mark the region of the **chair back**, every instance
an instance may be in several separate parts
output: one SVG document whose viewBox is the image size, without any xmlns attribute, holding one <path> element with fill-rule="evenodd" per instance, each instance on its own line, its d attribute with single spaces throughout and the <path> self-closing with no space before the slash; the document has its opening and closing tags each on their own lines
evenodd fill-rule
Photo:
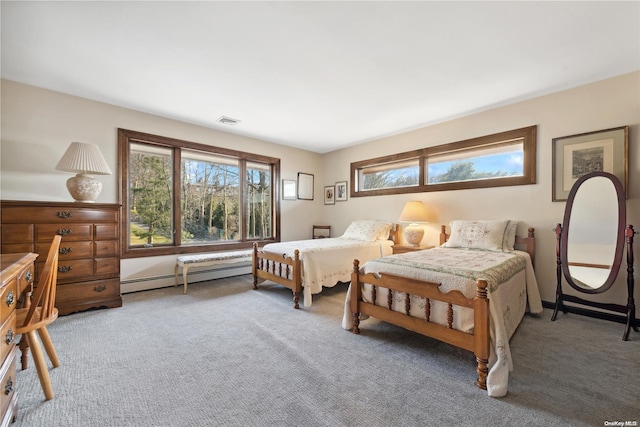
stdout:
<svg viewBox="0 0 640 427">
<path fill-rule="evenodd" d="M 55 302 L 57 283 L 59 248 L 61 236 L 56 234 L 50 247 L 43 270 L 40 275 L 38 283 L 32 298 L 30 306 L 25 319 L 24 326 L 32 322 L 37 323 L 46 320 L 54 315 Z"/>
</svg>

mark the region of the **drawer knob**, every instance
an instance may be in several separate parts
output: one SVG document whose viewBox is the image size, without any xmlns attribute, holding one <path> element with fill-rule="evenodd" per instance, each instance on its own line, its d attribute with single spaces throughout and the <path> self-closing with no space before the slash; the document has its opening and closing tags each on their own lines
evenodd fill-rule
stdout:
<svg viewBox="0 0 640 427">
<path fill-rule="evenodd" d="M 71 217 L 72 217 L 72 212 L 68 212 L 58 211 L 57 214 L 58 217 L 62 219 L 67 219 Z"/>
<path fill-rule="evenodd" d="M 8 346 L 9 345 L 13 342 L 14 338 L 14 333 L 12 329 L 10 327 L 6 334 L 5 338 L 5 342 Z"/>
<path fill-rule="evenodd" d="M 62 273 L 66 273 L 72 270 L 72 266 L 59 266 L 58 268 L 58 272 Z"/>
<path fill-rule="evenodd" d="M 29 283 L 33 281 L 33 274 L 31 270 L 27 270 L 25 274 L 25 278 L 28 283 L 29 281 Z"/>
<path fill-rule="evenodd" d="M 106 286 L 104 285 L 98 285 L 100 286 L 95 286 L 94 289 L 95 292 L 104 292 L 102 291 L 106 290 Z"/>
<path fill-rule="evenodd" d="M 72 230 L 68 229 L 58 229 L 57 232 L 58 235 L 65 236 L 70 235 L 72 232 Z"/>
<path fill-rule="evenodd" d="M 5 395 L 8 395 L 14 390 L 13 381 L 11 377 L 9 377 L 5 385 L 5 392 L 4 390 Z"/>
<path fill-rule="evenodd" d="M 64 255 L 68 254 L 72 252 L 72 248 L 70 247 L 62 247 L 64 248 L 59 248 L 58 252 L 60 253 L 58 254 Z"/>
<path fill-rule="evenodd" d="M 15 302 L 15 296 L 13 292 L 14 291 L 9 291 L 9 292 L 6 297 L 6 303 L 8 307 L 12 306 Z"/>
</svg>

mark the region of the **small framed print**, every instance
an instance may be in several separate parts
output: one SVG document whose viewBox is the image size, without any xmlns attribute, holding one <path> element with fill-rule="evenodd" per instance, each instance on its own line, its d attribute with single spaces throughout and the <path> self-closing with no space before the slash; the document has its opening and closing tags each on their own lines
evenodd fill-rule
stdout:
<svg viewBox="0 0 640 427">
<path fill-rule="evenodd" d="M 335 186 L 331 185 L 333 186 L 325 186 L 324 189 L 324 204 L 327 205 L 331 205 L 335 204 Z"/>
<path fill-rule="evenodd" d="M 314 200 L 314 175 L 312 174 L 298 172 L 298 179 L 297 198 L 301 200 Z"/>
<path fill-rule="evenodd" d="M 601 171 L 613 174 L 620 180 L 628 198 L 628 172 L 627 168 L 628 144 L 628 126 L 556 138 L 552 140 L 553 147 L 552 172 L 553 176 L 552 201 L 566 201 L 573 184 L 582 176 L 590 172 Z"/>
<path fill-rule="evenodd" d="M 347 181 L 343 181 L 341 182 L 336 182 L 335 187 L 335 200 L 338 201 L 347 201 L 347 193 L 348 185 Z"/>
<path fill-rule="evenodd" d="M 297 199 L 296 190 L 296 180 L 284 179 L 282 181 L 282 199 L 285 200 L 295 200 Z"/>
</svg>

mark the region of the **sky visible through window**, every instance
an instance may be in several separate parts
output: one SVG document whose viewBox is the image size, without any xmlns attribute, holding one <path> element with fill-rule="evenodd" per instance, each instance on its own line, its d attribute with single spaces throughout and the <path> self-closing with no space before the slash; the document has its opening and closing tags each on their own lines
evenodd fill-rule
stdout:
<svg viewBox="0 0 640 427">
<path fill-rule="evenodd" d="M 523 152 L 511 152 L 509 153 L 503 153 L 484 156 L 479 156 L 462 160 L 429 161 L 428 168 L 428 174 L 430 181 L 438 176 L 447 173 L 456 163 L 472 163 L 475 173 L 480 174 L 492 174 L 499 173 L 503 176 L 523 176 Z"/>
</svg>

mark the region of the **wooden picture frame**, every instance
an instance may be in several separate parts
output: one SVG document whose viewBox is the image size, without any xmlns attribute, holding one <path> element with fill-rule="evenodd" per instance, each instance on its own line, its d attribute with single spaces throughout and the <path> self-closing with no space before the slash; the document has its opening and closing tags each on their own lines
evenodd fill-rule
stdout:
<svg viewBox="0 0 640 427">
<path fill-rule="evenodd" d="M 609 172 L 614 175 L 622 182 L 627 199 L 628 197 L 628 125 L 615 128 L 555 138 L 552 141 L 552 201 L 566 201 L 572 186 L 580 177 L 590 172 L 599 171 Z"/>
<path fill-rule="evenodd" d="M 298 172 L 297 191 L 297 198 L 300 200 L 314 200 L 314 175 L 312 174 Z"/>
<path fill-rule="evenodd" d="M 297 200 L 296 185 L 296 180 L 288 179 L 282 179 L 282 200 Z"/>
<path fill-rule="evenodd" d="M 340 182 L 336 182 L 335 187 L 335 201 L 347 201 L 348 197 L 348 182 L 346 181 L 342 181 Z"/>
<path fill-rule="evenodd" d="M 331 205 L 335 204 L 335 186 L 331 185 L 332 186 L 325 186 L 324 189 L 324 204 L 327 205 Z"/>
</svg>

